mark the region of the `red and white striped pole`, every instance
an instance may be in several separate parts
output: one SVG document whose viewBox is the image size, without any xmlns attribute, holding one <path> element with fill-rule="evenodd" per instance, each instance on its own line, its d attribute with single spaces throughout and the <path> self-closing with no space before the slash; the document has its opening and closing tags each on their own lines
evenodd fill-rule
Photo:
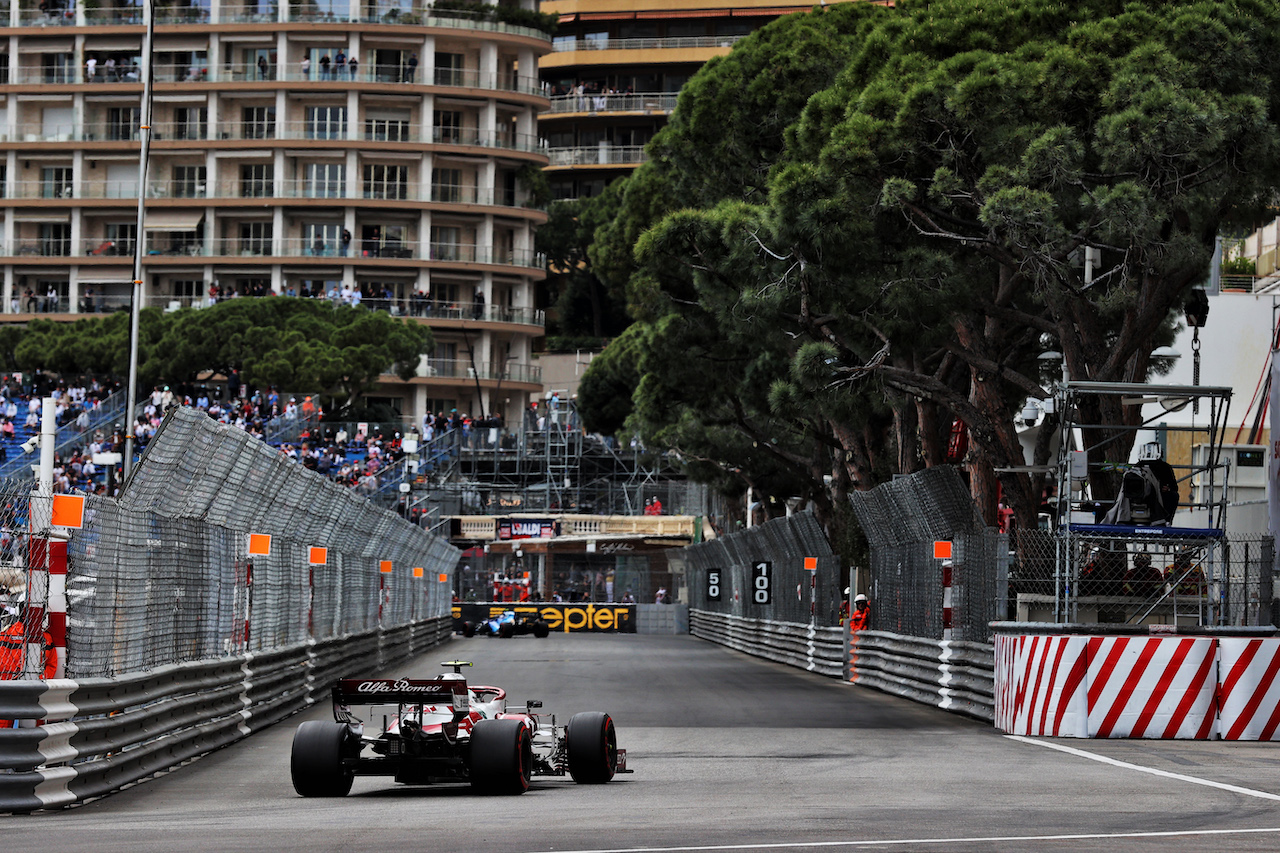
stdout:
<svg viewBox="0 0 1280 853">
<path fill-rule="evenodd" d="M 24 632 L 27 648 L 25 675 L 34 678 L 43 678 L 44 662 L 44 640 L 47 610 L 50 604 L 50 534 L 53 512 L 53 471 L 56 422 L 56 402 L 51 396 L 42 399 L 41 431 L 39 438 L 40 460 L 36 487 L 32 493 L 29 508 L 30 538 L 28 552 L 27 600 Z M 61 601 L 62 641 L 65 646 L 65 541 L 62 545 Z M 59 659 L 60 669 L 64 654 L 60 652 Z"/>
<path fill-rule="evenodd" d="M 948 559 L 942 561 L 943 614 L 943 640 L 952 640 L 953 617 L 952 602 L 952 589 L 953 561 Z"/>
</svg>

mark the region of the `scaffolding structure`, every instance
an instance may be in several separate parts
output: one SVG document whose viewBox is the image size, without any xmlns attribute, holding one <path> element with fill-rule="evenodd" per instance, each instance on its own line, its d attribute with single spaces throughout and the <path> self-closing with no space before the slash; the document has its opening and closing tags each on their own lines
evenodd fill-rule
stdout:
<svg viewBox="0 0 1280 853">
<path fill-rule="evenodd" d="M 1019 599 L 1020 611 L 1030 611 L 1046 590 L 1035 591 L 1038 564 L 1044 567 L 1048 556 L 1035 546 L 1052 546 L 1052 622 L 1102 621 L 1136 624 L 1201 625 L 1250 624 L 1270 617 L 1269 543 L 1239 540 L 1235 546 L 1226 534 L 1227 472 L 1220 455 L 1233 390 L 1229 387 L 1066 381 L 1058 387 L 1054 402 L 1061 415 L 1062 436 L 1056 469 L 1058 507 L 1051 542 L 1038 542 L 1034 536 L 1019 536 L 1019 560 L 1027 580 Z M 1186 509 L 1203 511 L 1206 521 L 1194 527 L 1102 523 L 1103 504 L 1091 493 L 1090 477 L 1106 470 L 1118 475 L 1130 466 L 1125 461 L 1089 462 L 1114 443 L 1130 446 L 1119 440 L 1140 430 L 1202 433 L 1205 452 L 1174 469 Z M 1103 397 L 1118 398 L 1122 406 L 1162 405 L 1155 417 L 1133 419 L 1130 425 L 1083 423 L 1080 416 Z M 1169 425 L 1160 419 L 1188 405 L 1204 420 L 1200 423 Z M 1107 436 L 1088 444 L 1085 437 L 1104 430 Z"/>
</svg>

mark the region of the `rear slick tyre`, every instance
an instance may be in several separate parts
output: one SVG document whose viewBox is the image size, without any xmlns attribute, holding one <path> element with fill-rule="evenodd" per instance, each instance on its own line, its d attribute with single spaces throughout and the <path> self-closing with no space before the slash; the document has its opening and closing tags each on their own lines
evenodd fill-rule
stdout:
<svg viewBox="0 0 1280 853">
<path fill-rule="evenodd" d="M 354 774 L 342 766 L 344 746 L 347 738 L 347 726 L 341 723 L 321 721 L 307 721 L 300 725 L 294 735 L 291 757 L 291 777 L 296 792 L 304 797 L 342 797 L 349 793 L 353 784 Z"/>
<path fill-rule="evenodd" d="M 516 795 L 525 793 L 530 787 L 533 757 L 529 730 L 522 720 L 509 719 L 479 720 L 472 729 L 470 739 L 470 775 L 472 787 L 479 792 L 487 794 Z"/>
<path fill-rule="evenodd" d="M 566 747 L 570 775 L 577 784 L 604 784 L 612 780 L 617 770 L 617 756 L 616 733 L 613 722 L 608 714 L 601 712 L 587 712 L 574 715 L 570 720 L 566 730 Z"/>
</svg>

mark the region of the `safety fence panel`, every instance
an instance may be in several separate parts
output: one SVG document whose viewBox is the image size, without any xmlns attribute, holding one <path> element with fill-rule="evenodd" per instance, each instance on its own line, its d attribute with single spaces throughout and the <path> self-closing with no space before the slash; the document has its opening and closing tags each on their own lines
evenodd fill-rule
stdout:
<svg viewBox="0 0 1280 853">
<path fill-rule="evenodd" d="M 684 569 L 691 609 L 743 618 L 830 626 L 838 624 L 840 604 L 843 598 L 840 557 L 834 554 L 825 534 L 812 512 L 803 512 L 709 541 L 666 552 L 674 573 Z M 814 558 L 816 570 L 805 569 L 806 558 Z"/>
<path fill-rule="evenodd" d="M 1022 622 L 1164 624 L 1181 626 L 1257 626 L 1277 623 L 1273 587 L 1274 537 L 1260 533 L 1227 533 L 1217 529 L 1152 528 L 1094 525 L 1073 525 L 1065 531 L 1019 530 L 1011 537 L 1012 555 L 1009 576 L 1009 591 L 1014 611 L 1007 617 Z"/>
<path fill-rule="evenodd" d="M 322 699 L 337 678 L 363 670 L 371 672 L 449 641 L 452 635 L 449 617 L 442 616 L 390 629 L 377 629 L 357 635 L 208 660 L 174 664 L 115 678 L 0 681 L 0 719 L 19 721 L 15 728 L 0 728 L 0 811 L 23 812 L 71 805 L 103 795 L 243 738 Z"/>
<path fill-rule="evenodd" d="M 996 727 L 1011 734 L 1101 738 L 1278 740 L 1280 687 L 1280 639 L 1272 636 L 1154 635 L 1117 635 L 1110 626 L 1067 626 L 1074 630 L 1113 634 L 1100 636 L 1081 633 L 1045 634 L 1050 625 L 1021 626 L 1011 622 L 996 639 Z M 1015 633 L 1021 628 L 1035 633 Z"/>
<path fill-rule="evenodd" d="M 1006 617 L 1008 537 L 984 526 L 962 478 L 950 466 L 928 469 L 850 496 L 854 511 L 870 545 L 870 583 L 863 586 L 871 600 L 871 626 L 878 630 L 936 640 L 947 638 L 986 643 L 990 638 L 989 622 Z M 949 561 L 935 557 L 934 542 L 950 542 L 952 555 Z"/>
<path fill-rule="evenodd" d="M 68 548 L 66 676 L 73 678 L 107 677 L 170 664 L 280 648 L 448 616 L 452 586 L 450 581 L 459 552 L 443 540 L 291 461 L 245 431 L 219 424 L 196 410 L 180 407 L 169 414 L 119 498 L 89 497 L 82 529 L 72 531 Z"/>
</svg>

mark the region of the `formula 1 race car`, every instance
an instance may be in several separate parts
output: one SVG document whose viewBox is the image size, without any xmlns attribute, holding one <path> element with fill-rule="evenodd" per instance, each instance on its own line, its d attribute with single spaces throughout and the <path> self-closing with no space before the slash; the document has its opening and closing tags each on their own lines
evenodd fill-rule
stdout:
<svg viewBox="0 0 1280 853">
<path fill-rule="evenodd" d="M 557 726 L 554 716 L 533 711 L 543 703 L 530 700 L 517 712 L 507 713 L 505 690 L 489 686 L 469 686 L 460 672 L 466 661 L 453 661 L 442 664 L 455 670 L 431 679 L 342 679 L 333 688 L 334 721 L 306 721 L 297 728 L 292 744 L 291 773 L 295 791 L 305 797 L 340 797 L 350 793 L 355 776 L 388 775 L 403 784 L 468 783 L 478 792 L 492 794 L 524 794 L 534 776 L 570 776 L 576 783 L 601 784 L 611 781 L 617 773 L 627 773 L 625 749 L 618 749 L 612 717 L 602 712 L 577 713 L 566 726 Z"/>
<path fill-rule="evenodd" d="M 500 615 L 478 623 L 464 622 L 462 627 L 464 636 L 469 637 L 476 635 L 508 638 L 518 635 L 532 633 L 535 637 L 542 638 L 549 636 L 550 625 L 536 613 L 505 610 Z"/>
</svg>

